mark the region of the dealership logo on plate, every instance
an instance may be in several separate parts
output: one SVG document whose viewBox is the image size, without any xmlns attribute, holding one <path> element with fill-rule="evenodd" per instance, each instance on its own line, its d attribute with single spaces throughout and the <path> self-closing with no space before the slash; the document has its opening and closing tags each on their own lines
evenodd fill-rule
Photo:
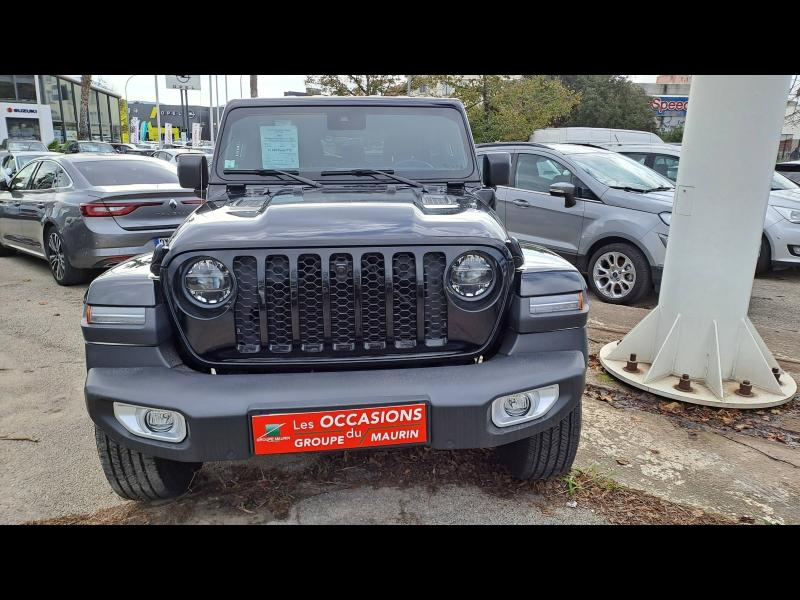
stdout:
<svg viewBox="0 0 800 600">
<path fill-rule="evenodd" d="M 282 439 L 288 439 L 288 437 L 281 437 L 281 427 L 286 423 L 281 423 L 277 424 L 273 423 L 269 423 L 264 426 L 265 427 L 264 434 L 259 437 L 257 441 L 262 442 L 276 442 Z"/>
</svg>

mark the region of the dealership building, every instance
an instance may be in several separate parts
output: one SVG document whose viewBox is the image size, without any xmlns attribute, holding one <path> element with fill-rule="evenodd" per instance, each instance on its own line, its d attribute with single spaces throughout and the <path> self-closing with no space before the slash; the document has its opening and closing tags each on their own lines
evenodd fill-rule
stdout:
<svg viewBox="0 0 800 600">
<path fill-rule="evenodd" d="M 39 139 L 47 145 L 54 140 L 61 142 L 77 139 L 78 119 L 80 107 L 80 80 L 73 77 L 62 75 L 0 75 L 0 140 L 19 138 Z M 121 132 L 120 96 L 96 85 L 92 85 L 89 101 L 89 131 L 92 139 L 107 141 L 120 141 Z"/>
<path fill-rule="evenodd" d="M 209 112 L 210 106 L 188 105 L 188 131 L 184 125 L 184 109 L 181 105 L 159 104 L 160 116 L 154 102 L 131 101 L 128 106 L 129 111 L 128 122 L 132 123 L 134 118 L 139 120 L 139 139 L 144 139 L 154 141 L 158 140 L 158 116 L 162 129 L 169 123 L 173 131 L 173 137 L 179 137 L 182 130 L 186 132 L 187 138 L 191 139 L 192 123 L 199 123 L 201 127 L 201 139 L 211 140 Z M 217 109 L 221 119 L 224 109 L 224 105 L 217 108 L 215 106 L 213 115 L 216 131 L 217 125 Z"/>
</svg>

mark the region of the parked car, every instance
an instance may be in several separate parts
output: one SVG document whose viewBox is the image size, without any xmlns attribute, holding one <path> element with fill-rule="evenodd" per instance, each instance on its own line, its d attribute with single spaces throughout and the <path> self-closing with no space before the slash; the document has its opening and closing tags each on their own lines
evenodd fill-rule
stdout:
<svg viewBox="0 0 800 600">
<path fill-rule="evenodd" d="M 776 164 L 776 170 L 784 176 L 796 183 L 800 184 L 800 160 L 796 161 L 789 161 Z"/>
<path fill-rule="evenodd" d="M 764 273 L 775 267 L 800 266 L 800 185 L 786 176 L 792 173 L 776 171 L 773 175 L 760 251 L 755 273 Z M 677 181 L 678 169 L 682 146 L 669 144 L 636 145 L 624 144 L 622 145 L 608 145 L 609 149 L 618 152 L 655 170 L 672 181 Z"/>
<path fill-rule="evenodd" d="M 0 184 L 0 256 L 19 251 L 47 260 L 57 284 L 69 285 L 83 281 L 96 269 L 103 269 L 154 248 L 158 241 L 171 235 L 177 227 L 202 201 L 191 191 L 180 187 L 175 167 L 148 157 L 93 154 L 51 154 L 33 159 L 17 172 L 9 185 Z"/>
<path fill-rule="evenodd" d="M 47 146 L 39 140 L 27 139 L 5 139 L 0 145 L 0 152 L 14 152 L 37 151 L 47 152 L 48 150 Z"/>
<path fill-rule="evenodd" d="M 114 147 L 110 143 L 105 142 L 82 140 L 72 141 L 66 144 L 63 150 L 65 154 L 82 153 L 101 153 L 118 154 Z"/>
<path fill-rule="evenodd" d="M 151 156 L 153 151 L 148 148 L 140 148 L 135 145 L 130 143 L 114 142 L 108 142 L 114 148 L 117 153 L 134 155 Z"/>
<path fill-rule="evenodd" d="M 44 156 L 59 156 L 59 153 L 44 151 L 27 151 L 15 152 L 0 156 L 0 172 L 5 183 L 9 185 L 15 174 L 24 166 L 33 159 Z"/>
<path fill-rule="evenodd" d="M 530 137 L 529 141 L 537 143 L 581 143 L 594 144 L 617 143 L 663 143 L 662 139 L 654 133 L 632 130 L 604 128 L 582 127 L 562 127 L 560 128 L 548 128 L 536 130 Z"/>
<path fill-rule="evenodd" d="M 202 462 L 245 459 L 257 455 L 422 445 L 438 448 L 499 448 L 501 458 L 516 477 L 542 479 L 568 472 L 577 449 L 587 353 L 585 281 L 569 263 L 542 248 L 522 252 L 491 210 L 492 186 L 507 182 L 509 162 L 501 157 L 486 157 L 481 181 L 464 106 L 457 100 L 395 97 L 234 99 L 226 107 L 210 180 L 204 153 L 183 154 L 177 167 L 184 187 L 205 189 L 209 200 L 152 254 L 121 264 L 93 281 L 87 292 L 83 325 L 88 373 L 85 388 L 86 406 L 95 426 L 99 458 L 111 487 L 123 498 L 146 501 L 183 494 Z"/>
<path fill-rule="evenodd" d="M 209 148 L 193 148 L 163 148 L 154 152 L 152 155 L 155 158 L 163 160 L 176 165 L 179 157 L 189 154 L 203 154 L 208 157 L 207 164 L 210 174 L 210 170 L 212 165 L 213 147 Z"/>
<path fill-rule="evenodd" d="M 660 284 L 674 187 L 672 182 L 633 160 L 602 148 L 573 144 L 541 144 L 521 142 L 478 144 L 478 155 L 505 154 L 512 159 L 512 177 L 509 185 L 498 187 L 496 198 L 496 211 L 508 230 L 522 242 L 540 244 L 566 258 L 588 277 L 589 286 L 602 301 L 618 304 L 630 304 Z"/>
</svg>

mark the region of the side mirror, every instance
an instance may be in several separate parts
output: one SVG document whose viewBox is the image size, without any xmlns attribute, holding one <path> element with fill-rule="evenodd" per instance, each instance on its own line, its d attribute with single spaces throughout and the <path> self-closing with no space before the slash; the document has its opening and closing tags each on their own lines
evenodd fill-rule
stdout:
<svg viewBox="0 0 800 600">
<path fill-rule="evenodd" d="M 0 191 L 9 191 L 9 186 L 5 179 L 0 179 Z"/>
<path fill-rule="evenodd" d="M 563 182 L 552 184 L 549 189 L 550 195 L 564 197 L 565 201 L 564 205 L 566 208 L 570 208 L 576 205 L 575 194 L 575 186 L 570 183 Z"/>
<path fill-rule="evenodd" d="M 205 154 L 190 154 L 188 153 L 177 156 L 177 166 L 179 182 L 181 187 L 196 190 L 203 190 L 207 188 L 209 175 L 208 163 Z"/>
<path fill-rule="evenodd" d="M 510 181 L 511 161 L 511 157 L 509 153 L 487 153 L 482 156 L 483 161 L 482 178 L 484 185 L 488 187 L 494 188 L 498 186 L 508 186 Z"/>
</svg>

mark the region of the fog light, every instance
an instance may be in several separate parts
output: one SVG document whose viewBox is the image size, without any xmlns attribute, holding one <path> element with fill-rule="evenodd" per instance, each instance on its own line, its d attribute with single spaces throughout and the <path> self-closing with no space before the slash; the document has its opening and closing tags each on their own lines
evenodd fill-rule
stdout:
<svg viewBox="0 0 800 600">
<path fill-rule="evenodd" d="M 180 442 L 187 436 L 187 429 L 184 417 L 179 412 L 156 408 L 139 406 L 114 402 L 114 415 L 127 431 L 137 436 L 170 442 Z"/>
<path fill-rule="evenodd" d="M 491 408 L 491 417 L 494 424 L 498 427 L 505 427 L 536 419 L 544 415 L 554 404 L 559 396 L 559 385 L 553 385 L 545 387 L 533 389 L 499 397 L 493 401 Z"/>
<path fill-rule="evenodd" d="M 518 417 L 523 416 L 528 413 L 532 405 L 531 397 L 535 394 L 522 393 L 506 397 L 503 404 L 503 408 L 507 415 L 511 417 Z M 537 400 L 534 396 L 534 402 Z"/>
<path fill-rule="evenodd" d="M 175 419 L 172 412 L 168 411 L 154 410 L 148 410 L 145 414 L 145 424 L 152 432 L 161 433 L 166 432 L 173 428 Z"/>
</svg>

